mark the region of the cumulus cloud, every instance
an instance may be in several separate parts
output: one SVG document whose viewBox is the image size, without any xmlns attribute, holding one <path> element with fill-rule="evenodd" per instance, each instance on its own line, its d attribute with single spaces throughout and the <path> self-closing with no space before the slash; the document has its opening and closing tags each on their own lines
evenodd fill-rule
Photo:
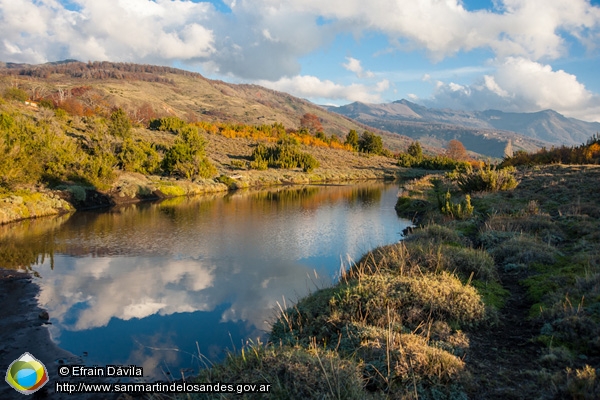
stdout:
<svg viewBox="0 0 600 400">
<path fill-rule="evenodd" d="M 336 97 L 347 92 L 349 101 L 356 99 L 377 99 L 377 89 L 361 85 L 343 86 L 336 82 L 323 81 L 324 87 L 313 86 L 315 93 L 306 93 L 312 77 L 302 75 L 300 59 L 316 50 L 325 48 L 339 34 L 352 34 L 357 38 L 370 31 L 387 37 L 389 45 L 397 50 L 424 50 L 434 61 L 479 48 L 491 50 L 497 60 L 523 60 L 543 64 L 567 54 L 567 36 L 592 49 L 600 42 L 600 8 L 585 0 L 497 0 L 491 9 L 468 11 L 460 0 L 399 2 L 395 0 L 378 0 L 366 6 L 360 0 L 227 0 L 231 13 L 220 13 L 211 3 L 186 0 L 71 0 L 69 10 L 58 0 L 0 0 L 0 59 L 4 61 L 37 63 L 69 58 L 88 60 L 107 60 L 165 64 L 179 63 L 202 66 L 205 72 L 239 80 L 268 81 L 279 87 L 294 86 L 307 97 L 314 97 L 326 90 Z M 509 82 L 502 82 L 502 69 L 480 82 L 481 87 L 501 98 L 509 99 L 512 92 Z M 364 69 L 358 59 L 348 56 L 342 66 L 360 78 L 374 78 L 375 73 Z M 549 71 L 563 83 L 568 80 L 557 71 Z M 547 104 L 562 103 L 552 93 Z M 548 77 L 543 67 L 533 72 Z M 457 92 L 446 83 L 449 92 Z M 576 84 L 572 90 L 582 92 Z M 527 73 L 521 68 L 521 77 Z"/>
<path fill-rule="evenodd" d="M 481 110 L 488 109 L 498 109 L 506 111 L 523 112 L 531 112 L 546 109 L 553 109 L 565 115 L 586 120 L 600 120 L 600 97 L 587 90 L 585 86 L 577 80 L 577 77 L 562 70 L 553 70 L 551 66 L 521 58 L 514 58 L 510 57 L 499 64 L 494 74 L 485 76 L 479 81 L 471 85 L 461 85 L 451 82 L 447 84 L 438 80 L 433 98 L 427 103 L 432 106 Z"/>
<path fill-rule="evenodd" d="M 291 78 L 286 77 L 274 82 L 268 81 L 259 81 L 260 85 L 276 90 L 285 92 L 311 100 L 325 99 L 334 100 L 358 101 L 368 103 L 378 103 L 382 101 L 379 92 L 387 89 L 389 82 L 384 80 L 372 86 L 360 84 L 353 84 L 345 86 L 328 80 L 322 80 L 317 77 L 308 75 L 299 75 Z"/>
<path fill-rule="evenodd" d="M 300 72 L 298 58 L 331 41 L 336 33 L 347 32 L 359 35 L 367 31 L 376 31 L 387 35 L 391 43 L 406 48 L 423 48 L 435 59 L 478 48 L 492 48 L 499 57 L 520 56 L 535 60 L 560 57 L 566 51 L 562 34 L 566 33 L 590 46 L 596 46 L 600 24 L 600 9 L 583 0 L 503 0 L 495 10 L 467 11 L 459 0 L 440 1 L 428 0 L 400 3 L 394 0 L 380 0 L 367 7 L 360 0 L 307 0 L 303 1 L 249 0 L 230 1 L 231 14 L 220 13 L 210 3 L 185 0 L 104 0 L 74 0 L 76 11 L 67 10 L 58 0 L 0 0 L 1 35 L 0 56 L 11 61 L 39 62 L 64 57 L 87 59 L 103 59 L 168 63 L 174 61 L 212 62 L 218 72 L 244 78 L 274 80 Z M 345 67 L 359 76 L 369 77 L 370 72 L 362 70 L 359 60 L 349 57 Z M 327 18 L 331 23 L 318 25 L 317 17 Z"/>
<path fill-rule="evenodd" d="M 306 0 L 301 2 L 294 2 L 290 7 L 319 14 L 332 19 L 347 22 L 356 29 L 369 29 L 383 32 L 394 42 L 405 46 L 407 40 L 410 46 L 425 49 L 436 59 L 477 48 L 491 48 L 500 56 L 526 56 L 533 59 L 548 57 L 555 58 L 564 53 L 564 42 L 559 32 L 566 32 L 583 40 L 594 38 L 600 25 L 600 8 L 591 6 L 587 0 L 506 0 L 498 2 L 494 10 L 467 11 L 459 0 L 442 1 L 428 0 L 401 2 L 393 0 L 381 0 L 367 7 L 360 0 L 333 0 L 325 2 L 318 0 Z"/>
<path fill-rule="evenodd" d="M 364 71 L 360 60 L 350 57 L 346 57 L 347 63 L 342 64 L 345 69 L 355 73 L 357 77 L 362 78 L 370 78 L 374 77 L 374 73 L 370 71 Z"/>
<path fill-rule="evenodd" d="M 215 12 L 211 5 L 206 3 L 194 3 L 182 0 L 168 1 L 133 0 L 129 1 L 109 0 L 100 2 L 91 0 L 76 0 L 77 11 L 69 11 L 60 2 L 53 0 L 34 1 L 28 0 L 0 0 L 1 19 L 0 34 L 3 38 L 0 48 L 0 57 L 8 61 L 31 62 L 42 62 L 73 57 L 82 60 L 100 60 L 166 63 L 173 59 L 186 60 L 209 57 L 214 51 L 214 32 L 205 25 Z"/>
</svg>

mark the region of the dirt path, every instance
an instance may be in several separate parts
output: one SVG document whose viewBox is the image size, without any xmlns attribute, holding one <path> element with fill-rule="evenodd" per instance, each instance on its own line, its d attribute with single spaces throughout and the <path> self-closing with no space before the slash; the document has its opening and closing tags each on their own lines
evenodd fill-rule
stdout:
<svg viewBox="0 0 600 400">
<path fill-rule="evenodd" d="M 470 353 L 466 359 L 467 367 L 472 379 L 468 386 L 470 399 L 533 399 L 548 398 L 544 392 L 540 390 L 540 384 L 527 372 L 540 370 L 538 362 L 543 350 L 541 345 L 532 341 L 535 336 L 539 335 L 540 327 L 528 318 L 531 303 L 527 298 L 526 289 L 518 283 L 526 276 L 522 274 L 510 273 L 504 273 L 499 277 L 505 289 L 509 291 L 510 295 L 500 312 L 498 325 L 472 333 L 471 340 Z"/>
</svg>

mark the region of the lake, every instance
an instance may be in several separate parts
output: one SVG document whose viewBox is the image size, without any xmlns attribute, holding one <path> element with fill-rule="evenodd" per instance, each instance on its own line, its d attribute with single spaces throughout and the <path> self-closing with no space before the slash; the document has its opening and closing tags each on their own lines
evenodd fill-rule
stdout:
<svg viewBox="0 0 600 400">
<path fill-rule="evenodd" d="M 40 286 L 39 303 L 49 312 L 51 337 L 63 348 L 81 357 L 87 365 L 125 364 L 143 366 L 145 376 L 155 379 L 186 376 L 208 364 L 222 359 L 228 350 L 240 349 L 248 341 L 264 340 L 279 307 L 289 306 L 312 291 L 332 284 L 341 271 L 376 246 L 397 242 L 410 221 L 398 218 L 394 210 L 398 189 L 396 184 L 370 182 L 350 185 L 316 185 L 280 187 L 256 191 L 242 191 L 190 198 L 177 198 L 155 203 L 134 204 L 105 211 L 88 211 L 60 217 L 32 220 L 0 227 L 0 267 L 23 268 L 33 271 Z"/>
</svg>

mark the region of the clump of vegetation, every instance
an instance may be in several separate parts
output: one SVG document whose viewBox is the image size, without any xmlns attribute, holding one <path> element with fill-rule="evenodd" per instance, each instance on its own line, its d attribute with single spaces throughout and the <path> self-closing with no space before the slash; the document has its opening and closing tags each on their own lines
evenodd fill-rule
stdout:
<svg viewBox="0 0 600 400">
<path fill-rule="evenodd" d="M 467 194 L 464 199 L 459 203 L 452 203 L 450 191 L 447 191 L 443 201 L 438 198 L 438 200 L 442 214 L 447 215 L 454 218 L 463 219 L 471 217 L 475 208 L 471 204 L 471 197 Z"/>
<path fill-rule="evenodd" d="M 483 168 L 472 171 L 468 171 L 464 173 L 458 173 L 450 174 L 449 177 L 456 182 L 461 191 L 465 193 L 482 192 L 489 192 L 511 190 L 518 186 L 518 182 L 514 175 L 514 169 L 506 168 L 498 170 L 489 164 Z"/>
<path fill-rule="evenodd" d="M 490 250 L 490 253 L 498 264 L 505 266 L 510 264 L 527 266 L 535 263 L 548 264 L 552 264 L 556 261 L 557 253 L 554 248 L 542 242 L 535 238 L 525 235 L 519 235 L 511 238 L 503 242 Z"/>
<path fill-rule="evenodd" d="M 5 99 L 10 100 L 22 101 L 23 102 L 28 100 L 29 96 L 26 91 L 16 87 L 10 87 L 5 90 L 3 96 Z"/>
<path fill-rule="evenodd" d="M 440 155 L 430 156 L 424 155 L 420 143 L 417 141 L 410 144 L 406 153 L 401 153 L 396 156 L 398 160 L 398 166 L 406 168 L 418 168 L 430 170 L 455 170 L 464 172 L 471 171 L 472 167 L 468 161 L 469 159 L 466 155 L 466 151 L 463 146 L 464 156 L 455 152 L 449 152 L 445 155 Z"/>
<path fill-rule="evenodd" d="M 435 392 L 442 398 L 465 395 L 459 383 L 466 364 L 461 359 L 470 344 L 463 332 L 486 323 L 488 312 L 478 289 L 464 281 L 476 274 L 479 279 L 494 281 L 495 277 L 492 258 L 481 250 L 458 247 L 465 240 L 453 230 L 434 224 L 425 229 L 418 230 L 406 242 L 377 248 L 367 254 L 345 274 L 336 286 L 320 290 L 302 300 L 294 307 L 284 310 L 273 326 L 270 339 L 276 343 L 306 347 L 312 343 L 337 352 L 343 357 L 358 361 L 367 380 L 367 388 L 372 391 L 398 397 L 414 395 L 425 398 Z"/>
<path fill-rule="evenodd" d="M 162 168 L 165 173 L 172 175 L 180 176 L 189 179 L 197 177 L 210 178 L 216 174 L 216 169 L 210 162 L 206 156 L 204 151 L 205 141 L 199 132 L 197 127 L 186 125 L 176 129 L 177 138 L 174 145 L 169 148 L 166 152 L 162 162 Z"/>
<path fill-rule="evenodd" d="M 260 385 L 269 385 L 269 393 L 245 393 L 242 398 L 255 399 L 268 397 L 278 399 L 364 399 L 365 393 L 364 388 L 365 384 L 359 363 L 350 359 L 341 358 L 336 352 L 322 349 L 314 345 L 308 347 L 265 345 L 257 344 L 243 348 L 240 354 L 229 354 L 225 362 L 201 371 L 199 375 L 191 380 L 200 384 L 231 383 L 250 383 Z M 205 394 L 187 394 L 195 399 L 214 398 L 214 395 L 209 392 Z M 220 398 L 240 398 L 241 393 L 220 394 Z"/>
<path fill-rule="evenodd" d="M 118 166 L 125 171 L 136 172 L 144 174 L 155 174 L 160 172 L 161 162 L 161 157 L 154 144 L 139 140 L 135 141 L 131 139 L 125 139 L 117 151 Z"/>
<path fill-rule="evenodd" d="M 220 175 L 217 179 L 217 181 L 222 183 L 226 185 L 230 190 L 237 189 L 238 187 L 237 182 L 232 178 L 226 175 Z"/>
<path fill-rule="evenodd" d="M 452 170 L 467 171 L 471 169 L 471 165 L 467 162 L 454 160 L 446 156 L 439 155 L 435 156 L 424 156 L 421 160 L 407 153 L 402 153 L 397 156 L 398 160 L 398 166 L 406 168 L 419 168 L 429 170 Z"/>
<path fill-rule="evenodd" d="M 252 156 L 251 168 L 258 169 L 265 169 L 269 167 L 274 168 L 290 169 L 297 168 L 302 168 L 304 172 L 310 172 L 319 166 L 319 162 L 311 155 L 300 151 L 294 146 L 286 143 L 284 143 L 271 147 L 260 144 L 253 150 Z"/>
</svg>

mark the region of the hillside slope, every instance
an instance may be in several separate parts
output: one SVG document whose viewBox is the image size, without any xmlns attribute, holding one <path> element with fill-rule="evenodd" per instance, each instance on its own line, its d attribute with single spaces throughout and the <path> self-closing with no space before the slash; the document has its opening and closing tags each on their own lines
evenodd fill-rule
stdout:
<svg viewBox="0 0 600 400">
<path fill-rule="evenodd" d="M 69 101 L 84 115 L 88 112 L 105 112 L 117 106 L 126 110 L 133 120 L 148 118 L 149 112 L 155 116 L 175 116 L 190 121 L 227 122 L 225 123 L 256 125 L 280 123 L 287 128 L 298 129 L 303 114 L 310 113 L 318 116 L 326 134 L 334 134 L 342 138 L 352 129 L 358 131 L 373 130 L 382 137 L 389 148 L 396 151 L 407 147 L 411 139 L 387 132 L 378 131 L 348 118 L 328 111 L 303 99 L 255 85 L 233 84 L 207 79 L 200 74 L 168 67 L 106 62 L 93 62 L 85 63 L 69 60 L 64 62 L 35 65 L 0 63 L 0 93 L 10 87 L 17 87 L 25 91 L 31 100 L 49 99 L 55 103 Z"/>
</svg>

